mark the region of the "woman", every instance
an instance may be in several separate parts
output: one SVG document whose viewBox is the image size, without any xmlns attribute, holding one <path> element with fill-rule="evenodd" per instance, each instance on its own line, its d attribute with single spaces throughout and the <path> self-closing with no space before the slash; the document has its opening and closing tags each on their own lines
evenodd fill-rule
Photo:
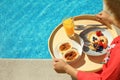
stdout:
<svg viewBox="0 0 120 80">
<path fill-rule="evenodd" d="M 105 64 L 104 63 L 102 71 L 98 73 L 92 72 L 88 72 L 78 71 L 63 61 L 64 60 L 58 59 L 54 59 L 54 64 L 53 62 L 54 68 L 57 72 L 65 72 L 72 76 L 73 77 L 79 80 L 120 80 L 120 70 L 119 65 L 120 67 L 120 59 L 119 61 L 120 57 L 120 36 L 119 36 L 117 37 L 113 40 L 111 44 L 110 55 L 109 61 Z M 114 25 L 120 28 L 120 0 L 104 0 L 104 9 L 100 14 L 96 15 L 97 19 L 102 22 L 103 21 L 108 21 L 109 23 Z"/>
</svg>

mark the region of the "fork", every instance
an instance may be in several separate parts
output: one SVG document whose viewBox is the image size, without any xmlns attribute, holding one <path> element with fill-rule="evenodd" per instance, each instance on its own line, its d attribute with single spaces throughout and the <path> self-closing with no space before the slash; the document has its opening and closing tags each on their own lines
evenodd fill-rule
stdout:
<svg viewBox="0 0 120 80">
<path fill-rule="evenodd" d="M 90 24 L 86 25 L 75 25 L 74 29 L 77 30 L 83 30 L 91 27 L 95 27 L 104 28 L 108 28 L 106 27 L 98 27 L 101 26 L 105 26 L 102 24 Z"/>
</svg>

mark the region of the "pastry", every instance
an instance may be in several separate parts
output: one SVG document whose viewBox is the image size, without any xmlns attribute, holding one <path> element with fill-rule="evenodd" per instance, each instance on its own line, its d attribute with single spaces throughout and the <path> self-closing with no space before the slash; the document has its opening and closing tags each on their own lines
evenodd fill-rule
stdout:
<svg viewBox="0 0 120 80">
<path fill-rule="evenodd" d="M 62 53 L 63 53 L 68 50 L 72 48 L 72 45 L 68 42 L 64 42 L 66 43 L 62 43 L 59 47 L 59 51 Z"/>
<path fill-rule="evenodd" d="M 89 32 L 87 36 L 89 36 L 87 38 L 90 43 L 89 47 L 91 50 L 99 52 L 99 51 L 103 51 L 103 49 L 106 49 L 108 45 L 108 40 L 101 31 L 91 31 L 93 32 Z"/>
<path fill-rule="evenodd" d="M 69 62 L 73 61 L 78 58 L 78 51 L 75 49 L 69 49 L 71 50 L 66 51 L 63 56 L 66 62 Z"/>
</svg>

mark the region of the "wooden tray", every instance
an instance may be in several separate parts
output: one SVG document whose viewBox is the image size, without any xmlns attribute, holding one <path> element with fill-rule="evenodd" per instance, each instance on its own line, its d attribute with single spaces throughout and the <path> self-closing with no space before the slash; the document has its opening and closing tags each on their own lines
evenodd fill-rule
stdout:
<svg viewBox="0 0 120 80">
<path fill-rule="evenodd" d="M 77 62 L 70 64 L 70 65 L 79 70 L 86 71 L 91 71 L 95 72 L 100 70 L 101 68 L 102 70 L 102 64 L 98 64 L 101 62 L 102 62 L 105 55 L 97 56 L 90 56 L 83 53 L 81 58 Z M 53 52 L 53 48 L 54 50 L 57 44 L 58 46 L 58 42 L 59 43 L 64 39 L 71 39 L 69 38 L 68 38 L 64 30 L 62 23 L 56 27 L 53 31 L 50 37 L 48 42 L 48 46 L 50 53 L 51 57 L 53 58 L 55 57 Z M 74 17 L 74 23 L 75 25 L 84 24 L 101 24 L 101 23 L 97 21 L 95 16 L 88 15 L 84 15 L 82 16 L 78 16 Z M 114 39 L 117 35 L 116 30 L 111 26 L 107 23 L 105 22 L 106 25 L 101 26 L 103 27 L 107 27 L 108 29 L 112 34 L 112 35 Z M 75 32 L 76 34 L 80 34 L 83 30 L 76 30 Z"/>
</svg>

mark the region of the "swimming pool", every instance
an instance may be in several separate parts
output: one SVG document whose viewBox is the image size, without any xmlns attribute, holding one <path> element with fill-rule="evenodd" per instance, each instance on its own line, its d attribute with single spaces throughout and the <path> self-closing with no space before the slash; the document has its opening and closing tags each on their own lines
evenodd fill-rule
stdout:
<svg viewBox="0 0 120 80">
<path fill-rule="evenodd" d="M 102 9 L 102 0 L 0 0 L 0 58 L 21 58 L 40 59 L 50 59 L 51 57 L 48 50 L 48 39 L 53 29 L 61 22 L 63 18 L 67 17 L 71 17 L 79 15 L 88 14 L 95 14 L 101 11 Z"/>
</svg>

